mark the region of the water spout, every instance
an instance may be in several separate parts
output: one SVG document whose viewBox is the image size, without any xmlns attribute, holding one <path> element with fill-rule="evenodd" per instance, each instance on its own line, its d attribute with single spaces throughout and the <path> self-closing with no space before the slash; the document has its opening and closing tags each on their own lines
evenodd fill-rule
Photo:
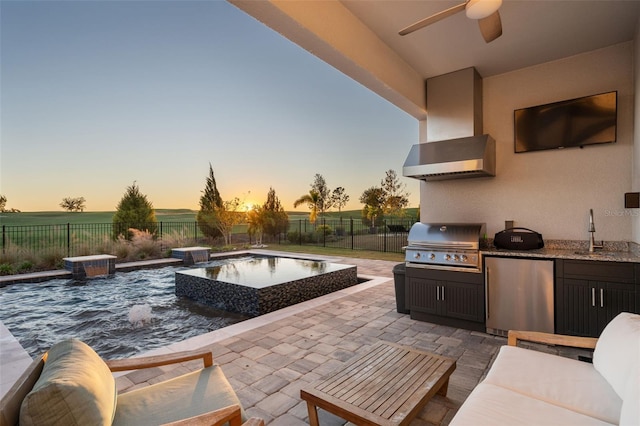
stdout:
<svg viewBox="0 0 640 426">
<path fill-rule="evenodd" d="M 209 260 L 209 255 L 208 251 L 204 250 L 195 250 L 190 252 L 194 263 L 196 263 L 205 262 Z"/>
<path fill-rule="evenodd" d="M 108 275 L 109 271 L 109 265 L 107 261 L 105 261 L 98 264 L 92 263 L 89 264 L 84 262 L 83 267 L 87 278 L 88 277 L 94 277 L 102 275 Z"/>
</svg>

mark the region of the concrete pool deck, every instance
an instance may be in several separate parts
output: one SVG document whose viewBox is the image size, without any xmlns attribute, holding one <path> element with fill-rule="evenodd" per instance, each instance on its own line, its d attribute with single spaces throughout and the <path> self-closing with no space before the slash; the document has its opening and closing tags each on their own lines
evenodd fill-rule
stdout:
<svg viewBox="0 0 640 426">
<path fill-rule="evenodd" d="M 148 353 L 163 353 L 205 347 L 212 350 L 215 362 L 221 366 L 249 415 L 261 417 L 271 425 L 308 425 L 306 404 L 300 398 L 300 388 L 338 367 L 361 351 L 365 351 L 380 340 L 395 342 L 456 358 L 458 367 L 451 377 L 448 397 L 435 396 L 411 424 L 416 425 L 448 424 L 460 405 L 486 372 L 499 347 L 507 342 L 504 338 L 412 320 L 409 316 L 396 312 L 392 269 L 398 262 L 350 258 L 330 258 L 264 250 L 251 250 L 256 253 L 308 258 L 321 258 L 338 263 L 357 265 L 359 277 L 371 279 L 361 284 L 168 346 Z M 200 363 L 193 362 L 174 366 L 150 369 L 118 375 L 117 381 L 119 392 L 141 387 L 200 368 Z M 321 418 L 322 425 L 336 425 L 344 422 L 323 412 Z M 4 376 L 7 369 L 0 347 L 0 375 Z"/>
</svg>

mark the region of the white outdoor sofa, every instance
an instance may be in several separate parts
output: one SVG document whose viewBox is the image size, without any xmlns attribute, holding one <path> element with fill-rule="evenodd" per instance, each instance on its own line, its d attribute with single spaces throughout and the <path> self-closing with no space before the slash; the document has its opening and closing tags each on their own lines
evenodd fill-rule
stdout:
<svg viewBox="0 0 640 426">
<path fill-rule="evenodd" d="M 450 423 L 451 426 L 508 425 L 640 425 L 640 314 L 621 313 L 606 326 L 599 339 L 557 335 L 544 333 L 510 331 L 508 345 L 502 347 L 486 378 L 473 390 Z M 517 346 L 518 340 L 573 347 L 594 348 L 593 364 L 523 348 Z"/>
</svg>

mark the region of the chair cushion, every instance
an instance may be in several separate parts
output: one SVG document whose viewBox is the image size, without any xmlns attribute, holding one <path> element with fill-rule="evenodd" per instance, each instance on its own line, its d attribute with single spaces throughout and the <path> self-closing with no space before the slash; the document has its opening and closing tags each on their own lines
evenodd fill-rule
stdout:
<svg viewBox="0 0 640 426">
<path fill-rule="evenodd" d="M 482 382 L 470 394 L 451 421 L 449 426 L 476 426 L 480 425 L 505 426 L 530 425 L 534 426 L 547 425 L 577 426 L 604 425 L 611 425 L 596 418 L 557 406 L 496 385 Z"/>
<path fill-rule="evenodd" d="M 602 375 L 597 372 L 591 364 L 567 358 L 536 351 L 510 346 L 502 346 L 484 382 L 511 390 L 533 398 L 602 420 L 609 423 L 617 424 L 619 420 L 622 401 Z"/>
<path fill-rule="evenodd" d="M 640 425 L 640 365 L 636 364 L 630 373 L 626 391 L 623 400 L 620 419 L 620 426 L 636 426 Z"/>
<path fill-rule="evenodd" d="M 89 346 L 78 340 L 73 339 L 63 341 L 53 346 L 49 351 L 41 374 L 31 391 L 22 402 L 20 413 L 20 425 L 45 425 L 54 424 L 77 425 L 110 425 L 114 415 L 117 391 L 114 378 L 106 364 Z"/>
<path fill-rule="evenodd" d="M 623 312 L 618 315 L 606 326 L 597 342 L 593 357 L 593 365 L 606 379 L 621 398 L 623 398 L 626 390 L 630 372 L 635 364 L 640 363 L 640 315 Z"/>
<path fill-rule="evenodd" d="M 241 404 L 219 365 L 209 367 L 165 381 L 118 395 L 116 412 L 113 425 L 157 425 L 171 422 L 191 417 L 234 404 Z M 243 410 L 242 417 L 246 421 L 246 416 Z"/>
</svg>

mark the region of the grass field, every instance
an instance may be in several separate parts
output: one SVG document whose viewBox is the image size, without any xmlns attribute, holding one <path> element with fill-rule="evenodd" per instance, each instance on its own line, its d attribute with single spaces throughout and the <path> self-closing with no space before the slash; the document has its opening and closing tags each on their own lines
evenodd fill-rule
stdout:
<svg viewBox="0 0 640 426">
<path fill-rule="evenodd" d="M 9 213 L 0 213 L 0 225 L 15 226 L 72 224 L 88 224 L 111 223 L 115 212 L 73 212 L 54 211 L 50 212 L 31 212 Z M 156 209 L 156 216 L 158 221 L 165 222 L 191 222 L 195 221 L 197 211 L 186 209 Z M 325 214 L 325 217 L 332 219 L 342 217 L 346 219 L 351 218 L 360 219 L 361 215 L 361 210 L 352 210 L 341 212 L 330 212 Z M 292 221 L 303 219 L 308 219 L 309 214 L 302 212 L 288 212 L 289 220 Z M 407 215 L 414 218 L 417 213 L 416 208 L 407 209 Z"/>
</svg>

